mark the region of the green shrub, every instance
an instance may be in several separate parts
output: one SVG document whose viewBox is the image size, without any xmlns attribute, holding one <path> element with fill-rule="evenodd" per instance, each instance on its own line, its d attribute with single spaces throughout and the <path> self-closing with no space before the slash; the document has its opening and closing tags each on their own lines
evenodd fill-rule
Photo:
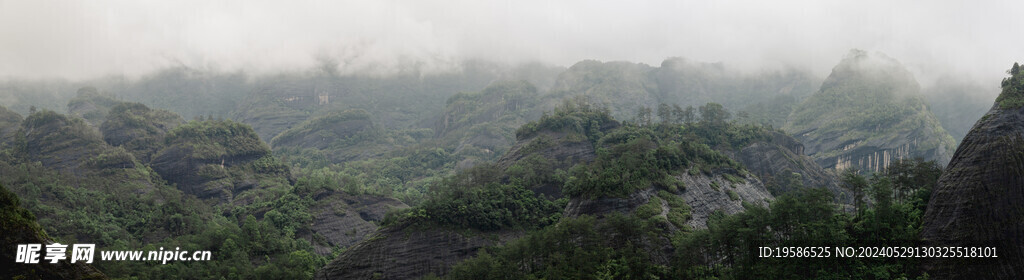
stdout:
<svg viewBox="0 0 1024 280">
<path fill-rule="evenodd" d="M 739 196 L 738 195 L 735 191 L 731 190 L 727 190 L 727 195 L 729 196 L 730 200 L 735 201 L 740 200 Z"/>
<path fill-rule="evenodd" d="M 652 217 L 661 213 L 662 209 L 661 199 L 655 196 L 652 196 L 647 203 L 644 204 L 634 210 L 634 215 L 641 219 L 648 219 Z"/>
</svg>

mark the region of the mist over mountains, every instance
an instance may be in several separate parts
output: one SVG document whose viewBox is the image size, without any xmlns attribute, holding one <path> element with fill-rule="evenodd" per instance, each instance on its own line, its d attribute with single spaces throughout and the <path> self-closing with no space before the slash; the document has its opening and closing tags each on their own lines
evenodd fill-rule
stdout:
<svg viewBox="0 0 1024 280">
<path fill-rule="evenodd" d="M 1024 70 L 1016 63 L 1024 38 L 1006 35 L 1024 24 L 1019 3 L 919 3 L 899 1 L 823 2 L 528 1 L 504 2 L 296 1 L 284 2 L 0 1 L 0 224 L 5 228 L 0 263 L 28 259 L 18 245 L 55 242 L 96 244 L 99 250 L 186 250 L 213 254 L 213 259 L 155 264 L 153 260 L 48 266 L 19 261 L 0 267 L 0 278 L 29 279 L 504 279 L 962 279 L 980 273 L 1001 279 L 1024 276 L 1020 199 L 1024 156 Z M 857 246 L 904 248 L 923 244 L 984 246 L 953 258 L 804 258 L 768 258 L 752 255 L 756 247 Z M 999 259 L 976 256 L 993 252 L 998 245 Z"/>
</svg>

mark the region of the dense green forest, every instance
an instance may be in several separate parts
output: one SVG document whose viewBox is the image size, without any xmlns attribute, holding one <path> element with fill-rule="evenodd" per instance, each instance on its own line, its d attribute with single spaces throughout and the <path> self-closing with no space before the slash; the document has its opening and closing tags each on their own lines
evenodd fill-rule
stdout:
<svg viewBox="0 0 1024 280">
<path fill-rule="evenodd" d="M 794 134 L 831 113 L 846 112 L 815 129 L 819 133 L 864 134 L 899 145 L 911 140 L 893 136 L 921 125 L 942 130 L 921 96 L 895 97 L 902 90 L 919 91 L 913 77 L 865 74 L 838 66 L 834 72 L 856 77 L 851 80 L 818 78 L 797 70 L 744 73 L 724 66 L 672 58 L 655 67 L 639 63 L 583 61 L 567 69 L 539 64 L 510 66 L 478 61 L 466 61 L 458 73 L 422 73 L 415 69 L 389 76 L 343 75 L 326 66 L 302 72 L 260 76 L 170 68 L 136 79 L 107 78 L 81 82 L 51 81 L 6 81 L 0 87 L 0 183 L 4 201 L 21 208 L 4 207 L 4 221 L 62 243 L 95 243 L 100 250 L 211 250 L 214 260 L 195 262 L 96 262 L 92 267 L 115 279 L 297 279 L 330 278 L 326 271 L 344 270 L 366 250 L 420 240 L 418 234 L 443 234 L 459 257 L 444 259 L 442 267 L 422 266 L 401 276 L 462 279 L 563 279 L 925 278 L 914 259 L 765 259 L 754 255 L 757 246 L 845 245 L 903 245 L 917 242 L 926 205 L 944 164 L 905 155 L 877 170 L 823 168 L 803 150 L 819 143 L 801 143 Z M 998 104 L 1011 107 L 1018 76 L 1014 71 Z M 397 254 L 393 263 L 428 263 L 431 254 Z M 395 277 L 372 266 L 353 278 Z M 942 138 L 915 143 L 930 149 L 952 140 Z M 884 129 L 861 129 L 895 119 L 898 125 Z"/>
</svg>

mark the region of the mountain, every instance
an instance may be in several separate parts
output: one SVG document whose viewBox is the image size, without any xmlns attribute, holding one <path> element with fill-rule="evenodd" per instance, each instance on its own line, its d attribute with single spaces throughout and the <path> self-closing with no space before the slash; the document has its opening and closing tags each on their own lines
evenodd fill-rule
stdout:
<svg viewBox="0 0 1024 280">
<path fill-rule="evenodd" d="M 0 271 L 0 278 L 9 279 L 108 279 L 105 275 L 90 265 L 83 262 L 70 263 L 70 260 L 64 260 L 52 265 L 42 258 L 46 252 L 40 252 L 39 263 L 35 264 L 15 263 L 16 258 L 15 254 L 17 245 L 34 244 L 40 244 L 44 246 L 55 243 L 53 239 L 49 237 L 37 222 L 33 214 L 21 206 L 19 197 L 0 184 L 0 232 L 4 233 L 0 241 L 0 248 L 4 249 L 0 254 L 0 259 L 6 263 Z M 99 252 L 95 252 L 95 259 L 99 258 Z"/>
<path fill-rule="evenodd" d="M 853 50 L 835 67 L 816 93 L 794 108 L 784 129 L 804 144 L 806 153 L 816 159 L 822 167 L 836 169 L 856 168 L 863 171 L 882 171 L 895 159 L 920 157 L 928 160 L 935 160 L 942 164 L 948 161 L 956 142 L 943 128 L 931 112 L 920 94 L 920 87 L 910 72 L 897 61 L 882 54 L 872 54 L 859 50 Z"/>
<path fill-rule="evenodd" d="M 4 106 L 0 106 L 0 149 L 4 149 L 6 145 L 14 140 L 19 127 L 22 121 L 22 115 L 10 110 Z"/>
<path fill-rule="evenodd" d="M 483 164 L 456 172 L 434 188 L 435 193 L 422 204 L 395 214 L 371 237 L 350 248 L 318 272 L 317 279 L 387 278 L 403 279 L 445 274 L 458 262 L 476 256 L 483 248 L 505 244 L 523 236 L 569 224 L 578 225 L 575 221 L 587 221 L 585 227 L 593 230 L 635 223 L 631 230 L 650 229 L 653 236 L 632 233 L 624 236 L 602 231 L 586 238 L 614 240 L 626 239 L 643 249 L 652 251 L 651 261 L 667 266 L 672 250 L 670 239 L 672 234 L 706 228 L 712 216 L 740 213 L 751 207 L 764 207 L 774 198 L 756 176 L 725 155 L 725 151 L 747 146 L 753 141 L 768 141 L 771 133 L 763 127 L 710 121 L 686 125 L 668 123 L 645 126 L 622 124 L 612 118 L 608 108 L 593 105 L 580 98 L 567 101 L 538 120 L 524 124 L 516 132 L 516 143 L 494 164 Z M 624 249 L 615 243 L 609 250 Z"/>
<path fill-rule="evenodd" d="M 253 126 L 262 139 L 269 141 L 278 134 L 308 119 L 330 111 L 343 111 L 353 109 L 360 109 L 370 113 L 376 126 L 386 130 L 400 130 L 432 127 L 437 116 L 442 114 L 447 99 L 460 92 L 478 92 L 493 82 L 504 80 L 524 80 L 541 88 L 549 88 L 553 79 L 562 68 L 533 63 L 511 66 L 481 61 L 464 61 L 454 69 L 432 71 L 420 70 L 419 66 L 409 65 L 407 69 L 389 75 L 355 74 L 341 74 L 327 70 L 301 74 L 284 74 L 262 77 L 256 81 L 252 91 L 237 107 L 231 117 Z"/>
<path fill-rule="evenodd" d="M 991 106 L 989 96 L 996 96 L 1001 90 L 995 86 L 984 86 L 976 82 L 970 82 L 951 76 L 946 76 L 939 79 L 929 87 L 921 90 L 930 102 L 929 107 L 951 136 L 959 143 L 969 131 L 977 120 L 989 110 Z"/>
<path fill-rule="evenodd" d="M 792 137 L 781 132 L 773 131 L 764 139 L 755 140 L 747 146 L 733 152 L 726 152 L 730 157 L 742 163 L 745 168 L 758 177 L 773 195 L 778 195 L 805 187 L 818 188 L 826 188 L 841 201 L 846 202 L 853 201 L 848 191 L 840 187 L 838 175 L 821 167 L 810 157 L 804 154 L 804 145 Z"/>
<path fill-rule="evenodd" d="M 981 261 L 973 266 L 970 259 L 934 259 L 925 265 L 926 270 L 937 279 L 962 279 L 979 277 L 1008 279 L 1024 277 L 1024 245 L 1021 241 L 1024 236 L 1024 208 L 1019 207 L 1024 198 L 1024 105 L 1024 76 L 1016 63 L 1010 71 L 1012 76 L 1003 81 L 1003 90 L 990 110 L 976 122 L 958 147 L 944 173 L 940 178 L 924 217 L 921 236 L 931 246 L 996 246 L 999 258 Z"/>
<path fill-rule="evenodd" d="M 174 184 L 185 193 L 194 195 L 204 199 L 215 198 L 220 202 L 230 202 L 249 203 L 257 198 L 239 196 L 243 191 L 273 188 L 290 185 L 290 169 L 272 156 L 269 148 L 248 125 L 231 121 L 207 120 L 189 122 L 167 132 L 163 140 L 165 146 L 155 153 L 150 163 L 152 168 L 169 182 Z"/>
<path fill-rule="evenodd" d="M 111 107 L 104 121 L 99 128 L 105 142 L 113 146 L 119 146 L 129 151 L 138 159 L 143 162 L 149 162 L 155 153 L 164 146 L 163 135 L 185 122 L 179 115 L 169 111 L 157 109 L 152 109 L 140 103 L 121 102 Z"/>
<path fill-rule="evenodd" d="M 813 93 L 818 80 L 806 72 L 793 69 L 748 73 L 728 68 L 720 63 L 701 63 L 679 58 L 670 58 L 663 61 L 658 68 L 645 64 L 620 61 L 604 62 L 593 60 L 580 61 L 561 73 L 550 91 L 550 96 L 542 108 L 548 111 L 558 105 L 559 100 L 576 96 L 585 96 L 595 102 L 609 106 L 615 118 L 625 120 L 632 119 L 641 107 L 656 108 L 662 103 L 696 107 L 711 102 L 719 103 L 734 111 L 741 110 L 755 112 L 749 122 L 771 124 L 788 114 L 792 105 Z"/>
<path fill-rule="evenodd" d="M 109 111 L 109 109 L 120 102 L 112 95 L 105 93 L 101 93 L 94 87 L 84 87 L 77 90 L 77 95 L 68 102 L 67 107 L 69 114 L 83 118 L 92 126 L 96 127 L 103 123 Z"/>
</svg>

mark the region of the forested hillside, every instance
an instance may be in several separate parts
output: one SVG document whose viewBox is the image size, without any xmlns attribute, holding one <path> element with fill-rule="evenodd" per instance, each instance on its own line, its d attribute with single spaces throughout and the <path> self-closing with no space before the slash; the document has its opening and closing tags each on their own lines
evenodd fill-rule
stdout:
<svg viewBox="0 0 1024 280">
<path fill-rule="evenodd" d="M 133 80 L 108 78 L 82 82 L 9 82 L 3 96 L 15 110 L 0 109 L 0 180 L 38 220 L 38 227 L 20 227 L 45 230 L 48 237 L 66 243 L 95 243 L 104 250 L 171 248 L 212 251 L 214 260 L 201 262 L 98 262 L 93 267 L 110 278 L 320 279 L 643 278 L 889 278 L 922 276 L 916 261 L 845 260 L 809 261 L 762 260 L 747 254 L 755 245 L 796 246 L 807 240 L 832 240 L 837 244 L 910 244 L 918 241 L 923 213 L 942 167 L 942 156 L 955 145 L 926 104 L 913 77 L 892 60 L 853 51 L 824 82 L 800 70 L 744 72 L 721 65 L 670 57 L 658 67 L 628 62 L 582 61 L 566 69 L 538 64 L 507 66 L 479 61 L 464 62 L 456 72 L 420 72 L 414 69 L 390 75 L 343 74 L 325 65 L 307 71 L 256 76 L 172 68 Z M 877 151 L 886 156 L 871 156 L 871 164 L 848 164 L 851 150 L 865 155 Z M 49 100 L 34 99 L 43 88 L 56 90 Z M 67 100 L 54 107 L 50 99 Z"/>
<path fill-rule="evenodd" d="M 884 171 L 893 160 L 920 157 L 938 162 L 943 165 L 948 161 L 955 147 L 955 140 L 946 132 L 930 110 L 920 94 L 920 87 L 911 73 L 897 61 L 882 54 L 872 54 L 859 50 L 852 50 L 832 71 L 831 75 L 822 83 L 820 90 L 796 107 L 789 117 L 785 130 L 807 145 L 806 152 L 817 160 L 821 166 L 840 170 L 851 168 L 876 172 Z"/>
</svg>

